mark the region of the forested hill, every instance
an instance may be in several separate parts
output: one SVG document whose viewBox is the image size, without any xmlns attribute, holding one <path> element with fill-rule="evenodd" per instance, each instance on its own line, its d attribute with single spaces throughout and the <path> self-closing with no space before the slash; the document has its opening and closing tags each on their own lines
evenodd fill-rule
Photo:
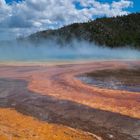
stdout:
<svg viewBox="0 0 140 140">
<path fill-rule="evenodd" d="M 114 48 L 112 47 L 131 46 L 140 49 L 140 13 L 134 13 L 136 14 L 131 14 L 126 16 L 122 16 L 109 18 L 103 18 L 97 19 L 93 21 L 90 21 L 86 23 L 75 23 L 68 26 L 66 26 L 56 30 L 49 30 L 38 32 L 34 34 L 29 37 L 31 40 L 38 41 L 42 39 L 51 39 L 55 40 L 59 43 L 63 43 L 61 44 L 67 43 L 74 39 L 90 41 L 88 42 L 94 42 L 97 44 L 101 45 L 105 45 Z"/>
</svg>

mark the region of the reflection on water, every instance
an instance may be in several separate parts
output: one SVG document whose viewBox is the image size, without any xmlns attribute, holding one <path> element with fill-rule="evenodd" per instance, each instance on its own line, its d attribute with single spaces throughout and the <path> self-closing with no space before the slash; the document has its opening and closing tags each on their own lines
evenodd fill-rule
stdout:
<svg viewBox="0 0 140 140">
<path fill-rule="evenodd" d="M 121 90 L 125 90 L 135 92 L 140 92 L 140 68 L 136 69 L 134 69 L 128 70 L 124 69 L 116 70 L 102 70 L 90 73 L 87 73 L 83 75 L 78 77 L 80 80 L 88 84 L 96 86 L 101 88 L 116 89 Z"/>
</svg>

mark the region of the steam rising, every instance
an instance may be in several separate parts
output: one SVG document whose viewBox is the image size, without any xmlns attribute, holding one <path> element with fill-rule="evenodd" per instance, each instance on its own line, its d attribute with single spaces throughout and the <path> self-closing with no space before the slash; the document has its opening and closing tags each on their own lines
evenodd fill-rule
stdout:
<svg viewBox="0 0 140 140">
<path fill-rule="evenodd" d="M 73 60 L 71 61 L 83 59 L 84 60 L 94 60 L 123 59 L 140 59 L 140 51 L 128 48 L 128 47 L 116 49 L 111 49 L 106 47 L 102 47 L 94 44 L 83 41 L 77 41 L 75 40 L 70 43 L 63 46 L 59 45 L 51 40 L 50 41 L 46 41 L 41 43 L 38 45 L 36 45 L 30 42 L 25 42 L 20 43 L 16 41 L 11 43 L 0 43 L 0 61 L 47 61 L 54 61 Z"/>
</svg>

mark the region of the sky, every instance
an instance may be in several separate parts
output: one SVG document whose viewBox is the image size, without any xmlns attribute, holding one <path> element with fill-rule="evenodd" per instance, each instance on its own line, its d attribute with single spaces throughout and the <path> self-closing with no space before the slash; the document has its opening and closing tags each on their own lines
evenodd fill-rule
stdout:
<svg viewBox="0 0 140 140">
<path fill-rule="evenodd" d="M 98 17 L 106 16 L 107 17 L 111 17 L 119 15 L 126 15 L 133 12 L 140 12 L 140 0 L 0 0 L 0 40 L 4 39 L 11 34 L 13 35 L 12 37 L 14 38 L 18 36 L 25 36 L 34 32 L 51 28 L 52 29 L 62 27 L 62 26 L 77 22 L 85 22 L 92 19 L 93 20 L 97 18 Z"/>
</svg>

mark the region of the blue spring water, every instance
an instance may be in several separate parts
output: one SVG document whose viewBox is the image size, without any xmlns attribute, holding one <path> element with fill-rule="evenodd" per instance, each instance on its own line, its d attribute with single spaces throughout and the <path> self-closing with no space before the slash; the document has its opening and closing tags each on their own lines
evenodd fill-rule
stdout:
<svg viewBox="0 0 140 140">
<path fill-rule="evenodd" d="M 112 78 L 112 80 L 107 79 L 109 80 L 106 81 L 102 80 L 104 79 L 100 80 L 95 79 L 97 78 L 91 77 L 81 76 L 79 77 L 78 78 L 78 79 L 85 83 L 90 85 L 92 86 L 96 86 L 100 88 L 104 88 L 118 90 L 124 90 L 134 92 L 140 92 L 140 84 L 136 85 L 127 85 L 120 81 L 115 78 Z M 139 78 L 140 80 L 140 77 L 138 77 Z"/>
<path fill-rule="evenodd" d="M 71 61 L 83 59 L 84 60 L 99 60 L 122 59 L 129 59 L 140 60 L 140 51 L 134 50 L 128 48 L 116 49 L 110 49 L 106 47 L 100 47 L 96 45 L 92 44 L 89 44 L 85 42 L 80 42 L 73 44 L 73 46 L 68 44 L 64 47 L 59 46 L 55 44 L 51 44 L 46 42 L 38 46 L 34 46 L 34 45 L 29 43 L 20 45 L 16 43 L 14 44 L 8 44 L 4 45 L 0 43 L 0 61 L 54 61 L 73 60 Z"/>
</svg>

